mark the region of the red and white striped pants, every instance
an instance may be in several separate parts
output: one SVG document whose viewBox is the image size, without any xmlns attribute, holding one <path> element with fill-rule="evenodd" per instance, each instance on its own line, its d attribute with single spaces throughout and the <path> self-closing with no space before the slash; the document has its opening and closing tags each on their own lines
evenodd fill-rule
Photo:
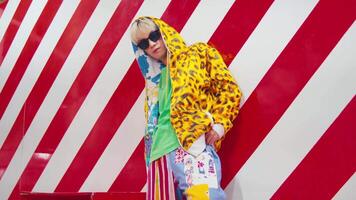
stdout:
<svg viewBox="0 0 356 200">
<path fill-rule="evenodd" d="M 167 161 L 166 155 L 156 160 L 151 163 L 150 164 L 148 168 L 147 183 L 148 188 L 147 189 L 147 200 L 175 200 L 175 191 L 173 175 L 171 170 Z"/>
</svg>

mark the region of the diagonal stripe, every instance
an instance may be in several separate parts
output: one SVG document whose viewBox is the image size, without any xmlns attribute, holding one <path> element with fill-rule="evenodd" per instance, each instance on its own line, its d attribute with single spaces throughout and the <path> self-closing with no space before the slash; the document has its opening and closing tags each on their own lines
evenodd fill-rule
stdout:
<svg viewBox="0 0 356 200">
<path fill-rule="evenodd" d="M 8 28 L 9 25 L 14 18 L 15 14 L 20 3 L 20 0 L 13 0 L 10 2 L 11 1 L 7 1 L 5 9 L 3 12 L 1 17 L 0 18 L 0 40 L 2 40 L 5 33 Z M 30 0 L 29 2 L 31 2 Z M 28 3 L 27 1 L 26 3 Z M 2 52 L 1 50 L 0 52 Z"/>
<path fill-rule="evenodd" d="M 76 137 L 74 139 L 82 141 L 78 141 L 76 146 L 74 146 L 73 154 L 69 155 L 73 158 L 68 160 L 64 164 L 68 166 L 77 152 L 84 140 L 90 132 L 90 128 L 93 126 L 97 117 L 101 113 L 112 94 L 119 83 L 124 73 L 128 59 L 129 58 L 132 63 L 132 57 L 126 56 L 127 52 L 132 50 L 128 38 L 128 33 L 127 31 L 118 47 L 114 52 L 107 64 L 104 70 L 98 79 L 72 124 L 76 124 L 75 129 L 71 128 L 67 131 L 66 135 L 72 143 L 73 137 L 73 133 Z M 112 136 L 109 134 L 117 129 L 111 125 L 109 119 L 103 127 L 99 128 L 99 138 L 95 139 L 96 146 L 94 151 L 90 154 L 90 158 L 86 159 L 84 168 L 79 173 L 89 173 L 93 165 L 95 164 L 96 160 L 92 159 L 96 157 L 96 154 L 101 153 L 100 149 L 103 148 L 99 139 L 104 139 Z M 141 6 L 139 13 L 149 13 L 153 11 L 155 15 L 159 12 L 163 12 L 165 8 L 164 4 L 159 7 L 158 8 L 154 2 L 147 2 Z M 121 112 L 121 110 L 117 112 L 111 113 L 111 117 L 116 118 Z M 89 129 L 77 129 L 82 126 L 87 126 Z M 103 131 L 107 134 L 103 135 L 102 134 L 101 128 L 108 129 Z M 63 145 L 65 152 L 68 148 L 68 145 Z M 118 62 L 123 66 L 116 67 Z M 114 106 L 116 110 L 117 105 L 115 102 Z M 152 6 L 156 8 L 156 10 L 152 10 Z M 82 159 L 78 155 L 76 158 Z M 91 166 L 91 161 L 95 162 Z M 97 128 L 94 128 L 94 134 Z M 61 159 L 61 155 L 57 158 Z M 87 146 L 84 143 L 83 147 Z M 167 0 L 166 5 L 169 4 Z M 87 175 L 82 177 L 86 178 Z M 97 95 L 99 93 L 102 95 Z"/>
<path fill-rule="evenodd" d="M 293 198 L 298 199 L 331 199 L 343 185 L 356 171 L 356 126 L 355 122 L 356 104 L 356 96 L 355 96 L 335 121 L 328 129 L 303 160 L 273 196 L 272 199 L 289 199 Z"/>
<path fill-rule="evenodd" d="M 138 134 L 135 134 L 139 136 L 138 138 L 139 143 L 130 157 L 125 163 L 125 165 L 111 186 L 108 190 L 108 192 L 134 192 L 141 191 L 143 185 L 145 185 L 147 180 L 146 177 L 147 176 L 146 171 L 146 164 L 144 160 L 144 142 L 142 139 L 142 128 L 141 126 Z M 138 115 L 145 116 L 142 112 L 142 106 L 140 109 Z M 135 175 L 131 174 L 135 171 Z M 137 124 L 136 119 L 134 124 Z M 120 134 L 126 134 L 125 132 Z M 132 138 L 128 139 L 132 141 Z M 106 156 L 104 152 L 104 156 Z"/>
<path fill-rule="evenodd" d="M 354 38 L 349 37 L 356 31 L 349 31 L 342 39 L 296 98 L 281 118 L 241 169 L 235 178 L 235 188 L 233 182 L 227 189 L 234 199 L 239 197 L 245 199 L 269 199 L 278 188 L 313 146 L 339 114 L 353 96 L 356 89 L 356 80 L 353 80 L 352 69 L 349 64 L 356 61 L 352 54 L 356 46 L 352 48 L 352 42 Z M 326 96 L 328 96 L 328 100 L 324 101 Z M 260 181 L 255 181 L 257 176 Z M 332 96 L 330 91 L 334 91 Z M 278 198 L 281 199 L 290 199 L 288 198 Z M 344 88 L 339 91 L 338 88 Z"/>
<path fill-rule="evenodd" d="M 227 40 L 233 41 L 232 43 L 234 44 L 235 41 L 241 41 L 241 38 L 247 38 L 251 33 L 258 23 L 260 19 L 266 11 L 270 5 L 270 1 L 263 2 L 259 1 L 258 5 L 261 7 L 251 6 L 256 4 L 251 5 L 248 3 L 243 1 L 239 1 L 238 4 L 234 3 L 225 17 L 223 21 L 219 24 L 218 23 L 215 25 L 219 25 L 218 29 L 221 30 L 221 26 L 232 26 L 228 29 L 224 31 L 229 31 L 230 33 L 231 29 L 237 31 L 233 27 L 239 27 L 240 24 L 234 24 L 234 22 L 238 21 L 242 23 L 241 26 L 245 25 L 240 21 L 231 17 L 236 16 L 236 13 L 244 10 L 245 9 L 250 9 L 249 15 L 244 17 L 248 17 L 252 19 L 248 27 L 242 31 L 240 29 L 241 37 L 235 34 L 233 38 L 225 38 L 224 36 L 225 32 L 221 31 L 219 32 L 220 36 L 215 32 L 211 40 L 217 41 L 215 46 L 223 46 Z M 237 45 L 231 45 L 230 54 L 231 56 L 236 54 L 241 47 L 241 46 Z M 140 163 L 134 163 L 128 162 L 123 170 L 125 174 L 126 167 L 138 165 Z M 130 160 L 135 161 L 139 159 L 131 158 Z M 120 181 L 126 182 L 126 178 Z M 182 35 L 184 35 L 184 31 L 182 31 Z M 140 185 L 141 188 L 144 185 Z M 191 25 L 187 27 L 192 27 Z M 144 180 L 140 181 L 143 182 Z M 254 16 L 257 15 L 257 17 Z M 204 22 L 199 23 L 205 23 Z M 214 24 L 216 23 L 211 23 Z M 135 75 L 130 75 L 133 76 Z"/>
<path fill-rule="evenodd" d="M 356 188 L 356 171 L 351 177 L 342 187 L 332 199 L 335 200 L 341 200 L 350 199 L 348 200 L 356 199 L 356 194 L 354 188 Z"/>
<path fill-rule="evenodd" d="M 3 13 L 6 8 L 6 7 L 8 3 L 8 1 L 2 1 L 4 2 L 0 3 L 0 20 L 1 18 Z"/>
<path fill-rule="evenodd" d="M 67 122 L 62 119 L 66 119 L 67 116 L 61 114 L 69 114 L 69 116 L 75 115 L 75 113 L 67 112 L 63 112 L 63 110 L 67 110 L 71 111 L 70 106 L 62 104 L 61 103 L 65 98 L 65 96 L 71 87 L 87 58 L 97 42 L 105 27 L 120 2 L 121 1 L 100 1 L 98 5 L 72 51 L 63 67 L 50 91 L 36 116 L 39 116 L 42 121 L 41 125 L 45 124 L 47 125 L 47 119 L 41 118 L 46 116 L 45 112 L 39 115 L 41 109 L 52 109 L 53 106 L 47 107 L 55 103 L 54 109 L 55 113 L 51 113 L 50 119 L 53 119 L 46 131 L 45 136 L 52 133 L 57 139 L 61 139 L 62 135 L 56 133 L 64 133 L 67 128 L 68 127 L 60 125 Z M 42 174 L 35 186 L 34 190 L 53 191 L 64 172 L 65 168 L 57 168 L 62 165 L 53 162 L 57 159 L 52 159 L 57 156 L 56 152 L 61 148 L 59 147 L 53 155 Z M 70 154 L 64 156 L 59 154 L 63 160 L 66 160 Z M 44 143 L 49 145 L 53 144 L 52 142 Z M 48 175 L 51 181 L 46 181 Z M 67 95 L 74 95 L 71 92 Z M 55 169 L 55 173 L 50 171 Z M 57 92 L 59 91 L 63 91 L 64 88 L 64 92 Z M 73 141 L 76 140 L 74 136 Z M 53 145 L 57 145 L 57 142 Z"/>
<path fill-rule="evenodd" d="M 243 92 L 243 100 L 242 104 L 246 101 L 254 89 L 258 84 L 270 67 L 280 54 L 308 16 L 317 3 L 319 1 L 315 0 L 306 2 L 290 0 L 279 0 L 274 2 L 239 52 L 233 60 L 229 68 L 235 78 L 238 82 L 240 88 Z M 258 59 L 255 58 L 258 54 Z"/>
<path fill-rule="evenodd" d="M 254 151 L 288 107 L 329 53 L 354 20 L 352 9 L 352 4 L 349 0 L 342 4 L 332 2 L 322 1 L 315 7 L 313 11 L 281 54 L 258 85 L 242 108 L 239 116 L 235 122 L 236 126 L 231 130 L 230 137 L 224 144 L 220 153 L 223 164 L 222 169 L 225 174 L 221 184 L 225 187 L 231 180 Z M 312 60 L 305 61 L 306 50 L 304 44 L 308 44 L 307 52 L 312 52 L 314 56 Z M 330 16 L 329 12 L 341 12 L 338 16 Z M 240 155 L 236 159 L 232 155 Z M 269 97 L 261 99 L 260 96 Z M 329 23 L 320 23 L 320 21 L 327 22 Z M 259 117 L 255 113 L 260 113 Z M 254 125 L 259 123 L 259 127 Z M 278 101 L 278 105 L 274 104 Z"/>
<path fill-rule="evenodd" d="M 29 39 L 26 44 L 9 77 L 8 80 L 0 94 L 0 117 L 1 117 L 10 100 L 28 65 L 39 45 L 53 18 L 60 6 L 62 2 L 61 0 L 55 0 L 47 3 L 32 32 Z M 0 149 L 0 158 L 1 168 L 5 170 L 9 163 L 23 135 L 21 132 L 17 132 L 17 134 L 10 134 L 6 139 L 2 145 Z M 1 173 L 0 175 L 0 181 L 1 179 Z M 7 133 L 3 133 L 4 135 Z M 34 39 L 39 38 L 41 39 Z"/>
<path fill-rule="evenodd" d="M 26 119 L 28 116 L 28 121 L 24 124 L 20 117 L 16 120 L 14 127 L 18 129 L 13 131 L 22 131 L 22 128 L 27 129 L 31 123 L 34 115 L 35 115 L 45 96 L 57 74 L 68 55 L 72 47 L 79 36 L 81 32 L 82 28 L 86 23 L 86 19 L 88 19 L 96 6 L 96 2 L 88 3 L 84 2 L 83 1 L 80 7 L 76 10 L 76 14 L 72 18 L 60 40 L 56 46 L 55 50 L 52 54 L 45 66 L 44 70 L 35 85 L 33 90 L 27 100 L 29 106 L 23 106 L 20 116 L 26 114 Z M 21 151 L 16 153 L 12 162 L 20 162 L 21 164 L 15 164 L 16 167 L 11 168 L 9 173 L 12 173 L 9 176 L 10 180 L 8 185 L 8 192 L 11 192 L 11 188 L 13 183 L 17 181 L 18 174 L 16 173 L 21 173 L 22 168 L 22 161 L 18 160 L 21 155 Z M 64 20 L 69 17 L 72 12 L 74 7 L 80 2 L 76 1 L 77 2 L 69 2 L 74 5 L 73 8 L 64 7 L 67 17 L 61 16 L 60 20 Z M 35 153 L 34 158 L 39 158 L 39 160 L 42 160 L 41 155 Z M 26 142 L 26 144 L 32 145 L 33 140 L 30 140 L 30 142 Z M 36 136 L 40 136 L 36 130 L 35 132 Z M 40 152 L 46 152 L 49 150 L 47 149 Z M 59 51 L 61 53 L 59 57 L 57 56 Z M 33 181 L 29 181 L 30 185 L 32 183 L 34 185 Z M 23 158 L 27 159 L 26 154 Z M 68 2 L 64 4 L 68 6 Z M 30 109 L 32 105 L 34 109 Z M 17 152 L 18 151 L 22 148 L 18 148 Z M 57 29 L 61 27 L 55 27 Z M 16 159 L 16 155 L 18 156 Z"/>
<path fill-rule="evenodd" d="M 41 72 L 40 76 L 37 81 L 26 101 L 28 106 L 23 106 L 19 115 L 11 131 L 22 130 L 23 127 L 25 134 L 27 130 L 46 95 L 71 50 L 96 6 L 98 2 L 96 1 L 65 1 L 58 12 L 63 14 L 56 17 L 52 25 L 56 31 L 61 30 L 60 33 L 56 33 L 57 36 L 52 35 L 49 29 L 48 33 L 52 39 L 57 40 L 63 31 L 63 33 L 57 44 L 55 41 L 48 41 L 54 43 L 55 47 L 53 52 L 48 60 L 45 59 L 42 63 L 47 62 L 43 70 L 41 69 L 28 73 L 29 79 L 36 74 Z M 49 146 L 47 140 L 54 142 L 58 140 L 58 136 L 54 135 L 45 136 L 41 141 L 22 175 L 20 180 L 27 180 L 26 183 L 21 185 L 22 188 L 27 191 L 31 191 L 43 170 L 49 158 L 46 153 L 52 153 L 56 147 Z M 44 44 L 44 51 L 52 52 L 53 46 L 51 48 Z M 25 126 L 21 118 L 22 114 L 26 116 Z M 19 103 L 15 101 L 14 106 L 23 104 L 23 102 Z M 47 58 L 49 55 L 41 55 L 38 57 Z M 31 85 L 33 84 L 24 81 L 24 85 Z M 41 62 L 35 62 L 38 68 Z M 14 189 L 12 196 L 17 194 Z M 70 18 L 70 21 L 66 27 L 66 24 Z M 23 95 L 22 91 L 18 96 Z M 43 39 L 44 41 L 40 44 L 42 44 L 47 40 Z M 16 186 L 18 188 L 19 181 Z M 77 6 L 77 9 L 74 11 Z"/>
<path fill-rule="evenodd" d="M 54 17 L 62 2 L 62 0 L 55 0 L 47 3 L 43 9 L 26 42 L 7 80 L 0 94 L 0 117 L 1 119 L 7 106 L 14 93 L 14 92 L 27 68 L 29 63 L 37 49 L 43 38 L 48 28 Z"/>
<path fill-rule="evenodd" d="M 118 133 L 117 129 L 125 118 L 131 107 L 126 105 L 131 105 L 138 99 L 134 94 L 142 91 L 143 83 L 142 79 L 136 80 L 139 73 L 139 68 L 132 64 L 125 77 L 118 87 L 99 118 L 91 132 L 87 140 L 88 142 L 90 138 L 95 138 L 96 143 L 102 147 L 98 148 L 95 147 L 95 157 L 92 157 L 93 153 L 90 154 L 91 161 L 94 164 L 89 168 L 90 171 L 110 141 L 114 133 Z M 179 13 L 180 17 L 176 19 L 175 24 L 183 26 L 185 24 L 180 21 L 185 22 L 189 17 L 197 5 L 197 2 L 188 1 L 182 4 L 182 1 L 172 1 L 169 5 L 163 16 L 164 19 L 170 15 L 175 16 Z M 91 173 L 81 189 L 82 190 L 91 187 L 91 181 L 94 180 L 96 185 L 99 180 L 102 186 L 100 188 L 105 187 L 105 191 L 107 191 L 114 180 L 112 174 L 108 174 L 110 177 L 103 176 L 101 172 L 103 172 L 101 167 L 103 163 L 98 160 L 99 169 L 93 169 L 93 172 Z M 121 140 L 120 143 L 123 141 L 134 145 L 132 149 L 124 150 L 125 154 L 122 155 L 123 159 L 127 160 L 131 153 L 138 144 L 130 141 L 140 141 L 138 140 Z M 122 148 L 126 149 L 130 146 L 124 143 L 119 146 L 115 145 L 115 148 Z M 89 143 L 86 143 L 82 146 L 89 149 L 93 147 Z M 116 166 L 114 170 L 116 175 L 122 169 Z M 105 132 L 107 137 L 99 136 L 103 132 Z M 83 154 L 88 154 L 89 151 L 84 149 Z M 82 165 L 84 170 L 88 166 L 87 164 L 86 165 Z M 129 44 L 129 38 L 124 42 Z M 129 128 L 127 131 L 122 131 L 125 133 L 130 132 Z M 99 174 L 99 178 L 92 178 Z M 134 57 L 132 54 L 131 63 Z M 127 51 L 132 51 L 131 47 Z M 119 165 L 123 165 L 125 163 L 119 163 Z M 140 128 L 140 126 L 138 126 L 134 128 Z M 181 29 L 181 26 L 176 28 Z M 129 75 L 134 73 L 134 76 Z M 86 163 L 89 161 L 86 158 Z M 124 96 L 121 94 L 128 94 Z M 134 120 L 136 118 L 129 118 Z M 141 133 L 140 129 L 137 131 Z M 106 151 L 110 153 L 113 151 Z M 112 167 L 115 165 L 109 165 Z M 140 134 L 141 138 L 142 134 Z M 106 168 L 105 172 L 107 172 Z"/>
<path fill-rule="evenodd" d="M 142 92 L 135 105 L 131 108 L 130 112 L 124 120 L 123 123 L 117 131 L 110 142 L 100 158 L 80 189 L 80 192 L 93 191 L 107 191 L 115 180 L 116 174 L 118 174 L 127 161 L 128 157 L 131 155 L 137 144 L 130 141 L 139 141 L 143 136 L 138 134 L 132 134 L 134 133 L 142 131 L 141 126 L 131 126 L 133 125 L 125 122 L 126 121 L 132 121 L 134 120 L 137 124 L 145 122 L 144 115 L 137 115 L 142 112 L 144 96 L 145 92 Z M 135 175 L 137 175 L 144 179 L 139 173 L 135 171 Z M 144 155 L 140 155 L 141 159 Z M 127 184 L 129 182 L 124 182 Z M 111 153 L 115 152 L 116 154 Z"/>
<path fill-rule="evenodd" d="M 217 48 L 222 55 L 226 64 L 229 66 L 233 58 L 234 58 L 255 28 L 260 21 L 263 16 L 269 8 L 273 1 L 271 0 L 265 0 L 261 1 L 255 0 L 253 1 L 241 0 L 234 3 L 229 12 L 224 18 L 223 22 L 219 26 L 212 37 L 209 41 L 209 44 Z"/>
<path fill-rule="evenodd" d="M 31 4 L 26 13 L 25 17 L 24 17 L 20 26 L 14 38 L 11 42 L 11 45 L 5 57 L 3 58 L 0 69 L 0 92 L 2 90 L 15 64 L 15 63 L 28 39 L 31 32 L 43 9 L 47 2 L 39 0 L 34 0 Z M 8 37 L 4 37 L 5 40 Z"/>
<path fill-rule="evenodd" d="M 16 181 L 24 168 L 22 164 L 23 162 L 27 163 L 48 126 L 51 120 L 56 112 L 75 78 L 91 51 L 104 28 L 105 24 L 109 19 L 112 13 L 106 11 L 107 6 L 113 9 L 112 4 L 103 2 L 104 3 L 99 4 L 97 8 L 94 12 L 76 43 L 57 77 L 57 78 L 33 121 L 32 122 L 18 148 L 11 162 L 7 171 L 5 172 L 4 177 L 6 176 L 12 181 Z M 25 150 L 21 155 L 21 149 Z M 0 182 L 0 186 L 5 183 Z M 12 185 L 10 185 L 11 189 Z"/>
<path fill-rule="evenodd" d="M 123 57 L 119 55 L 125 55 L 129 51 L 131 54 L 131 47 L 128 42 L 128 35 L 126 35 L 126 39 L 122 39 L 123 43 L 118 45 L 119 47 L 126 46 L 128 48 L 119 48 L 117 52 L 116 49 L 114 53 L 107 65 L 108 65 L 98 79 L 88 98 L 91 101 L 87 101 L 83 106 L 84 108 L 89 106 L 92 112 L 92 107 L 98 108 L 97 111 L 99 115 L 101 111 L 101 107 L 103 108 L 106 104 L 107 100 L 109 99 L 112 94 L 112 92 L 115 88 L 123 75 L 124 75 L 122 71 L 124 71 L 126 64 L 129 66 L 127 62 L 127 58 L 131 58 L 130 62 L 132 62 L 133 55 L 129 57 Z M 147 14 L 151 12 L 152 7 L 159 8 L 152 2 L 146 2 L 146 6 L 142 5 L 144 6 L 146 11 L 143 12 Z M 75 134 L 77 135 L 79 131 L 83 134 L 88 134 L 89 130 L 76 130 Z M 121 110 L 114 113 L 114 117 L 120 117 Z M 109 132 L 112 125 L 109 121 L 104 127 L 109 128 Z M 103 90 L 105 90 L 105 95 L 97 95 L 98 93 L 102 93 Z M 123 67 L 117 67 L 117 63 L 121 63 Z M 84 121 L 86 127 L 89 122 Z M 113 105 L 116 109 L 118 103 Z M 108 129 L 104 132 L 109 134 Z M 90 110 L 82 109 L 86 112 Z M 91 115 L 95 117 L 97 114 Z M 98 102 L 101 102 L 99 106 Z M 116 131 L 115 127 L 113 130 Z M 92 118 L 94 120 L 97 118 Z M 96 121 L 91 121 L 93 123 Z M 157 14 L 151 13 L 155 15 Z M 85 116 L 88 114 L 84 114 Z M 133 81 L 136 82 L 136 80 Z"/>
<path fill-rule="evenodd" d="M 19 117 L 23 116 L 23 113 L 19 115 L 20 110 L 33 86 L 37 79 L 55 46 L 64 29 L 72 14 L 78 2 L 74 1 L 71 5 L 67 3 L 61 6 L 47 31 L 38 47 L 38 48 L 30 62 L 28 67 L 11 100 L 3 115 L 3 117 L 0 121 L 0 129 L 2 134 L 0 137 L 0 141 L 4 141 L 7 136 L 12 134 L 11 129 L 19 130 L 28 128 L 28 124 L 24 125 L 22 120 L 14 122 L 17 116 Z M 35 114 L 30 114 L 33 110 L 26 110 L 26 121 L 30 123 L 34 115 Z M 35 96 L 37 100 L 41 99 L 41 92 L 37 91 Z M 30 97 L 28 101 L 33 109 L 37 104 L 33 101 L 29 101 Z M 50 63 L 52 70 L 55 69 L 56 65 L 52 63 Z M 45 83 L 40 83 L 43 90 L 44 88 Z M 65 9 L 69 9 L 67 13 L 63 13 Z M 50 75 L 46 75 L 46 78 L 50 80 Z M 59 51 L 58 47 L 56 50 Z"/>
<path fill-rule="evenodd" d="M 258 25 L 232 62 L 229 68 L 237 80 L 240 87 L 243 92 L 243 99 L 242 103 L 244 103 L 263 76 L 276 59 L 286 45 L 290 40 L 307 17 L 318 1 L 301 2 L 289 1 L 275 1 L 271 6 Z M 230 199 L 241 199 L 239 187 L 239 183 L 235 183 L 236 178 L 225 191 Z M 256 55 L 259 55 L 258 59 L 256 59 Z"/>
<path fill-rule="evenodd" d="M 88 94 L 112 53 L 128 27 L 132 19 L 142 3 L 142 1 L 122 0 L 116 10 L 103 33 L 96 46 L 93 50 L 90 57 L 84 65 L 80 73 L 71 88 L 68 94 L 62 104 L 71 106 L 63 112 L 67 119 L 67 123 L 57 123 L 65 130 L 70 124 L 75 115 L 73 114 L 77 113 L 76 118 L 73 122 L 77 127 L 86 126 L 91 127 L 90 122 L 87 117 L 89 113 L 95 121 L 100 112 L 96 114 L 93 113 L 94 107 L 100 108 L 95 100 L 91 106 L 84 105 L 81 111 L 90 112 L 82 115 L 83 112 L 77 112 Z M 76 157 L 80 159 L 74 159 L 73 164 L 69 166 L 55 190 L 56 192 L 61 191 L 78 191 L 80 187 L 91 170 L 90 166 L 94 165 L 86 159 L 85 161 L 81 160 L 80 150 Z M 95 158 L 96 151 L 101 148 L 100 143 L 91 141 L 89 145 L 94 148 L 88 155 L 84 155 L 84 158 Z M 88 132 L 81 131 L 81 130 L 74 130 L 75 135 L 78 139 L 81 132 L 88 134 Z M 56 131 L 55 134 L 60 135 L 64 135 L 64 133 Z M 78 125 L 78 119 L 86 119 L 79 122 L 79 124 L 84 122 L 84 124 Z M 103 135 L 101 131 L 100 138 L 108 136 L 108 134 Z M 55 118 L 51 123 L 56 123 L 55 121 L 60 119 Z M 73 129 L 69 129 L 66 135 L 71 135 L 69 130 L 73 130 Z M 78 149 L 79 147 L 82 142 L 78 142 Z M 110 65 L 113 67 L 117 68 L 117 65 Z M 85 135 L 83 133 L 83 140 L 85 139 Z M 75 156 L 75 149 L 73 152 L 73 156 Z M 68 150 L 68 146 L 66 145 L 65 149 Z M 75 181 L 71 178 L 75 176 Z M 81 87 L 80 91 L 76 90 Z M 47 132 L 48 135 L 53 133 Z M 83 164 L 86 168 L 81 167 Z M 125 15 L 121 14 L 125 11 Z M 81 100 L 77 99 L 81 96 Z M 100 96 L 103 96 L 102 91 Z M 111 93 L 106 96 L 111 96 Z M 92 98 L 92 95 L 87 96 Z M 79 163 L 74 162 L 79 160 Z M 53 128 L 55 131 L 57 128 Z"/>
<path fill-rule="evenodd" d="M 219 2 L 215 1 L 200 1 L 197 7 L 189 18 L 189 22 L 185 25 L 183 30 L 180 33 L 187 45 L 190 45 L 197 42 L 202 41 L 208 41 L 224 18 L 227 13 L 234 3 L 234 0 L 225 0 L 224 3 Z M 170 16 L 167 16 L 165 19 L 172 20 Z M 214 10 L 214 14 L 212 16 L 211 11 Z"/>
<path fill-rule="evenodd" d="M 5 11 L 3 18 L 1 18 L 0 25 L 0 54 L 1 52 L 0 61 L 0 67 L 2 66 L 2 62 L 8 51 L 10 46 L 13 41 L 16 34 L 25 16 L 27 11 L 29 8 L 32 1 L 33 0 L 29 0 L 27 1 L 11 1 L 7 7 L 8 7 Z"/>
</svg>

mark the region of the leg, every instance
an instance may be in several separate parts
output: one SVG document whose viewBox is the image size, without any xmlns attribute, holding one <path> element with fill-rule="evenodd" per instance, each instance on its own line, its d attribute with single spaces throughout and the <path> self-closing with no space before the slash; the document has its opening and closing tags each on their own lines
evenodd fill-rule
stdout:
<svg viewBox="0 0 356 200">
<path fill-rule="evenodd" d="M 147 200 L 175 200 L 175 192 L 174 187 L 173 176 L 171 171 L 168 167 L 166 156 L 164 156 L 150 163 L 149 168 L 148 166 L 147 183 L 148 188 L 147 191 Z"/>
<path fill-rule="evenodd" d="M 218 200 L 222 200 L 226 199 L 225 192 L 220 186 L 221 176 L 221 167 L 220 160 L 217 154 L 213 148 L 208 145 L 202 154 L 195 158 L 184 151 L 180 148 L 172 152 L 167 155 L 170 167 L 171 167 L 176 181 L 180 190 L 190 194 L 195 195 L 199 193 L 203 196 L 205 186 L 209 187 L 208 188 L 209 194 L 209 199 Z M 202 177 L 209 177 L 207 178 L 200 178 Z"/>
</svg>

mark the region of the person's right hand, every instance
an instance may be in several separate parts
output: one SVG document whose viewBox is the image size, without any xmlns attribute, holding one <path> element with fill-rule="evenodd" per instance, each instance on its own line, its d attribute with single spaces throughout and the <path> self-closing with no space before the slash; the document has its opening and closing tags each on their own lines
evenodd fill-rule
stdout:
<svg viewBox="0 0 356 200">
<path fill-rule="evenodd" d="M 219 136 L 217 132 L 213 129 L 210 130 L 210 131 L 206 133 L 206 144 L 213 145 L 214 145 L 214 144 L 219 138 Z"/>
</svg>

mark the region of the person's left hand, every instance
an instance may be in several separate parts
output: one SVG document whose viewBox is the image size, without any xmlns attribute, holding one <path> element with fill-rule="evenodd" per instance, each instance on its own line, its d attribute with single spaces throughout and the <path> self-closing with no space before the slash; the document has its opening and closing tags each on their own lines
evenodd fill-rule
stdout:
<svg viewBox="0 0 356 200">
<path fill-rule="evenodd" d="M 210 130 L 210 131 L 206 133 L 206 143 L 210 145 L 214 145 L 214 144 L 219 138 L 219 136 L 217 132 L 213 129 Z"/>
</svg>

